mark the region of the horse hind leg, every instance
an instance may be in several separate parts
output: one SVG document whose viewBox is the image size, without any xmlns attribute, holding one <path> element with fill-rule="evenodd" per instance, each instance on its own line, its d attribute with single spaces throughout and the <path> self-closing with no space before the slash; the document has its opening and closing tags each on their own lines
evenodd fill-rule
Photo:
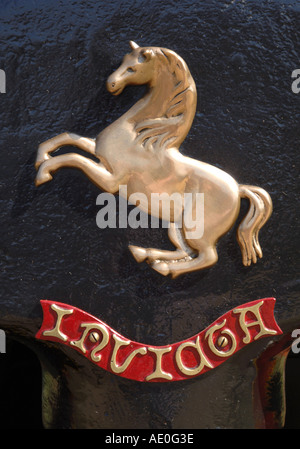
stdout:
<svg viewBox="0 0 300 449">
<path fill-rule="evenodd" d="M 95 139 L 90 138 L 82 137 L 76 134 L 72 133 L 65 132 L 54 137 L 40 144 L 38 148 L 37 156 L 35 164 L 35 168 L 38 169 L 42 163 L 50 158 L 49 154 L 55 151 L 61 147 L 68 145 L 75 146 L 95 156 L 95 146 L 96 148 Z"/>
<path fill-rule="evenodd" d="M 214 227 L 213 224 L 209 227 L 206 233 L 204 231 L 204 220 L 199 219 L 198 213 L 194 214 L 197 216 L 197 224 L 190 222 L 188 212 L 184 217 L 182 234 L 181 234 L 183 243 L 185 247 L 189 248 L 189 257 L 179 259 L 171 261 L 159 261 L 152 267 L 157 271 L 162 272 L 162 274 L 170 274 L 173 279 L 180 275 L 210 267 L 216 263 L 218 259 L 216 248 L 216 243 L 220 235 L 220 229 L 218 225 Z M 199 205 L 193 201 L 191 212 L 196 212 Z M 208 223 L 209 221 L 209 209 L 207 215 Z"/>
<path fill-rule="evenodd" d="M 174 261 L 174 263 L 158 262 L 153 268 L 157 271 L 163 273 L 170 274 L 173 279 L 183 274 L 207 268 L 213 265 L 218 261 L 218 257 L 215 245 L 210 245 L 205 248 L 200 250 L 196 256 L 186 259 L 182 260 Z"/>
<path fill-rule="evenodd" d="M 176 250 L 162 250 L 150 248 L 145 248 L 137 246 L 131 245 L 129 247 L 130 250 L 137 262 L 142 262 L 146 260 L 150 263 L 153 269 L 159 272 L 164 275 L 169 275 L 169 264 L 173 262 L 180 260 L 184 260 L 191 259 L 194 252 L 184 241 L 181 230 L 174 223 L 170 223 L 170 226 L 168 230 L 168 235 L 170 240 L 176 248 Z"/>
</svg>

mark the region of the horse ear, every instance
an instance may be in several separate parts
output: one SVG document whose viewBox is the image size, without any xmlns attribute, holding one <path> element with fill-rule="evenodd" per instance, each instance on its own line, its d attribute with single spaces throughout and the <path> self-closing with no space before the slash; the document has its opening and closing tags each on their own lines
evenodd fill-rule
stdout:
<svg viewBox="0 0 300 449">
<path fill-rule="evenodd" d="M 140 47 L 139 46 L 139 45 L 134 42 L 135 41 L 130 41 L 129 43 L 131 48 L 134 50 Z"/>
<path fill-rule="evenodd" d="M 149 48 L 147 49 L 142 52 L 142 56 L 145 57 L 145 58 L 147 61 L 151 59 L 154 55 L 154 53 L 152 49 Z"/>
</svg>

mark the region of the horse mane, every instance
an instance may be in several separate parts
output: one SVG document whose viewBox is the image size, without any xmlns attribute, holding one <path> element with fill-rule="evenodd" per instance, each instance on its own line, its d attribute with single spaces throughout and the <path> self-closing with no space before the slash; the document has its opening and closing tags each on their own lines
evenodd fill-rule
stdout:
<svg viewBox="0 0 300 449">
<path fill-rule="evenodd" d="M 137 140 L 148 150 L 154 150 L 167 149 L 171 147 L 179 147 L 182 142 L 185 138 L 191 126 L 196 110 L 196 96 L 197 98 L 195 83 L 185 62 L 181 57 L 174 52 L 170 50 L 162 48 L 152 48 L 156 56 L 167 69 L 171 76 L 172 90 L 171 95 L 167 98 L 162 98 L 165 104 L 165 109 L 162 115 L 158 117 L 149 118 L 136 124 L 135 129 L 137 136 Z"/>
</svg>

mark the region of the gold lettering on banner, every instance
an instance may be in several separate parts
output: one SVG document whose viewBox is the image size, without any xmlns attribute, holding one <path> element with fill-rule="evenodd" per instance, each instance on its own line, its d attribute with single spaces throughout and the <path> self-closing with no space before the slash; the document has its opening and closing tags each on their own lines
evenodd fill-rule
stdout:
<svg viewBox="0 0 300 449">
<path fill-rule="evenodd" d="M 198 337 L 197 335 L 196 342 L 196 343 L 189 342 L 185 342 L 179 346 L 176 352 L 176 359 L 177 365 L 181 372 L 189 376 L 193 376 L 199 374 L 206 365 L 209 368 L 213 368 L 213 367 L 203 353 L 200 343 L 199 335 Z M 182 351 L 187 347 L 191 347 L 196 349 L 198 353 L 200 358 L 200 362 L 198 366 L 199 367 L 191 368 L 187 367 L 183 364 L 181 356 Z"/>
<path fill-rule="evenodd" d="M 146 346 L 135 350 L 126 358 L 122 365 L 118 365 L 116 361 L 117 354 L 121 346 L 128 346 L 131 342 L 128 340 L 124 340 L 118 337 L 117 335 L 113 334 L 113 338 L 115 342 L 114 348 L 113 351 L 111 358 L 111 368 L 114 373 L 123 373 L 127 368 L 131 362 L 134 357 L 138 354 L 145 355 L 147 352 Z"/>
<path fill-rule="evenodd" d="M 55 325 L 53 329 L 44 331 L 43 334 L 45 336 L 55 337 L 60 339 L 64 341 L 68 341 L 68 336 L 63 333 L 60 329 L 62 319 L 65 315 L 69 315 L 73 313 L 73 309 L 66 309 L 59 306 L 55 304 L 51 304 L 51 309 L 56 312 L 57 316 L 57 319 Z"/>
<path fill-rule="evenodd" d="M 156 364 L 155 369 L 153 373 L 146 377 L 146 381 L 149 381 L 156 378 L 160 378 L 170 380 L 172 380 L 173 376 L 169 373 L 163 371 L 162 368 L 162 358 L 163 354 L 170 352 L 172 349 L 172 347 L 164 348 L 155 348 L 149 347 L 147 350 L 156 354 Z"/>
<path fill-rule="evenodd" d="M 233 310 L 233 313 L 237 313 L 240 314 L 239 321 L 241 327 L 245 334 L 243 341 L 247 345 L 251 340 L 250 334 L 248 328 L 254 326 L 259 326 L 260 330 L 258 334 L 253 338 L 256 340 L 264 335 L 276 335 L 277 331 L 267 328 L 264 324 L 261 317 L 259 308 L 263 305 L 264 301 L 261 301 L 255 305 L 244 308 L 238 308 Z M 257 319 L 256 321 L 246 322 L 246 314 L 249 312 L 253 313 Z"/>
<path fill-rule="evenodd" d="M 215 345 L 213 341 L 213 336 L 214 332 L 218 330 L 223 328 L 226 323 L 226 319 L 224 319 L 224 320 L 221 324 L 217 324 L 213 326 L 206 332 L 205 337 L 206 338 L 208 338 L 208 344 L 212 352 L 216 355 L 222 357 L 228 357 L 234 353 L 236 349 L 237 345 L 235 336 L 231 330 L 227 329 L 223 329 L 221 332 L 222 336 L 224 334 L 229 336 L 231 340 L 232 344 L 230 349 L 226 351 L 222 351 L 218 349 Z"/>
<path fill-rule="evenodd" d="M 101 355 L 96 355 L 96 353 L 100 351 L 108 344 L 109 340 L 109 333 L 105 326 L 101 324 L 93 323 L 83 323 L 82 322 L 81 327 L 85 328 L 84 332 L 79 340 L 71 341 L 70 340 L 70 345 L 74 346 L 80 349 L 84 354 L 86 353 L 86 349 L 84 346 L 84 342 L 90 330 L 95 329 L 100 331 L 102 335 L 102 341 L 92 350 L 91 355 L 91 359 L 96 362 L 99 362 L 101 359 Z"/>
</svg>

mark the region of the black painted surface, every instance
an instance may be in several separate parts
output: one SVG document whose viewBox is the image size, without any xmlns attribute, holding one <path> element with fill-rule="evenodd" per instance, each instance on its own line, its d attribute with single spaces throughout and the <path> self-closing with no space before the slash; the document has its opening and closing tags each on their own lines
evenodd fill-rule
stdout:
<svg viewBox="0 0 300 449">
<path fill-rule="evenodd" d="M 286 334 L 300 325 L 300 303 L 297 289 L 298 261 L 299 111 L 300 96 L 291 91 L 291 72 L 299 67 L 300 9 L 296 1 L 155 1 L 142 2 L 130 1 L 28 1 L 24 4 L 1 0 L 0 36 L 1 44 L 0 68 L 5 70 L 7 79 L 6 94 L 0 94 L 1 246 L 1 280 L 0 327 L 35 348 L 47 371 L 49 388 L 44 393 L 44 425 L 55 427 L 154 428 L 252 427 L 256 425 L 252 405 L 252 383 L 255 377 L 255 369 L 251 361 L 266 347 L 270 338 L 254 343 L 215 370 L 194 380 L 160 385 L 135 383 L 99 370 L 77 354 L 59 346 L 36 342 L 33 337 L 41 324 L 42 315 L 39 299 L 50 299 L 74 305 L 94 314 L 128 338 L 155 345 L 162 345 L 184 339 L 198 332 L 228 310 L 245 302 L 269 296 L 276 296 L 276 319 Z M 34 164 L 38 144 L 61 132 L 72 131 L 92 138 L 128 109 L 144 92 L 143 88 L 128 87 L 120 97 L 113 97 L 105 89 L 106 78 L 119 64 L 128 47 L 130 38 L 143 46 L 163 46 L 174 50 L 186 60 L 198 88 L 198 107 L 193 126 L 181 149 L 185 154 L 220 167 L 230 174 L 240 183 L 261 186 L 271 194 L 274 205 L 273 216 L 260 233 L 264 257 L 255 265 L 245 269 L 233 228 L 218 244 L 219 263 L 211 269 L 187 275 L 174 280 L 160 276 L 145 264 L 136 264 L 127 248 L 129 243 L 149 247 L 169 247 L 166 230 L 98 229 L 96 225 L 96 197 L 100 192 L 81 173 L 66 169 L 59 171 L 52 182 L 38 188 L 34 186 L 35 171 Z M 238 222 L 245 215 L 248 205 L 244 203 Z M 55 412 L 47 413 L 49 403 Z"/>
</svg>

